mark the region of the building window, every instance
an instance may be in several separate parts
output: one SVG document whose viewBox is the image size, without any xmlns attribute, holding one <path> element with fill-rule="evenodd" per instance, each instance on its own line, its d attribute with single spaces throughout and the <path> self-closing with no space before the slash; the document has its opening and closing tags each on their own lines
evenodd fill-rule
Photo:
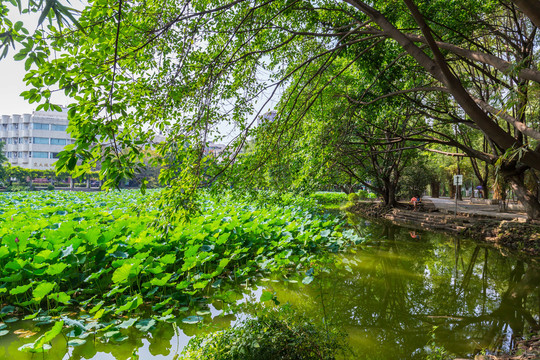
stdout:
<svg viewBox="0 0 540 360">
<path fill-rule="evenodd" d="M 22 129 L 24 130 L 28 130 L 29 128 L 29 124 L 28 123 L 24 123 Z"/>
<path fill-rule="evenodd" d="M 66 131 L 67 127 L 67 125 L 63 125 L 51 124 L 51 130 L 54 131 Z"/>
<path fill-rule="evenodd" d="M 11 138 L 7 138 L 7 144 L 12 144 L 13 143 L 13 139 Z"/>
<path fill-rule="evenodd" d="M 50 154 L 50 158 L 55 159 L 59 159 L 60 157 L 59 158 L 59 153 L 57 152 L 51 152 Z"/>
<path fill-rule="evenodd" d="M 52 138 L 50 140 L 50 144 L 53 145 L 66 145 L 66 139 L 62 139 Z"/>
<path fill-rule="evenodd" d="M 34 137 L 33 139 L 33 143 L 36 144 L 49 144 L 49 138 L 38 137 Z"/>
<path fill-rule="evenodd" d="M 31 157 L 36 158 L 48 158 L 49 156 L 48 152 L 44 152 L 34 151 L 35 152 L 31 152 Z"/>
<path fill-rule="evenodd" d="M 9 128 L 13 131 L 14 130 L 18 130 L 18 124 L 10 124 Z"/>
<path fill-rule="evenodd" d="M 36 130 L 49 130 L 49 124 L 39 123 L 33 123 L 33 129 Z"/>
</svg>

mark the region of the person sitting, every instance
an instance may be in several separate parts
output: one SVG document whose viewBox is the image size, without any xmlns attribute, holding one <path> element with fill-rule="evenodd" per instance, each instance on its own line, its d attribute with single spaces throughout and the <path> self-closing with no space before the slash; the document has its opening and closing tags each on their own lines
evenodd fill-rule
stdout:
<svg viewBox="0 0 540 360">
<path fill-rule="evenodd" d="M 414 205 L 413 206 L 413 211 L 416 211 L 417 209 L 417 205 L 419 202 L 418 198 L 415 196 L 413 196 L 410 201 L 410 204 Z"/>
</svg>

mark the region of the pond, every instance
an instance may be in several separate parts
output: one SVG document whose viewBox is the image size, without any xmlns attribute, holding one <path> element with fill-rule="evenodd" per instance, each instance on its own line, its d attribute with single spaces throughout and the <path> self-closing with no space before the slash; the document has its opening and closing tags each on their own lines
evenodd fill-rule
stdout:
<svg viewBox="0 0 540 360">
<path fill-rule="evenodd" d="M 420 232 L 391 225 L 373 224 L 357 218 L 354 225 L 362 235 L 370 234 L 368 242 L 334 258 L 333 265 L 318 274 L 308 286 L 301 283 L 303 275 L 287 279 L 281 276 L 271 279 L 263 279 L 254 286 L 239 286 L 235 289 L 233 302 L 257 302 L 264 288 L 274 290 L 280 303 L 292 303 L 299 313 L 317 322 L 324 321 L 345 331 L 356 357 L 363 359 L 425 359 L 430 352 L 443 350 L 455 356 L 465 357 L 482 352 L 493 353 L 511 348 L 516 337 L 526 335 L 531 328 L 539 329 L 540 301 L 540 272 L 538 267 L 486 245 L 437 233 Z M 203 326 L 161 321 L 152 332 L 146 334 L 133 328 L 126 330 L 127 340 L 117 343 L 91 339 L 81 346 L 67 346 L 67 338 L 57 337 L 43 359 L 131 359 L 176 359 L 190 337 L 204 331 L 224 328 L 249 315 L 224 313 L 222 301 L 216 301 L 209 306 Z M 24 338 L 24 331 L 39 331 L 31 320 L 6 324 L 11 333 L 0 338 L 0 359 L 23 359 L 42 358 L 41 354 L 22 353 L 16 349 L 36 338 Z"/>
</svg>

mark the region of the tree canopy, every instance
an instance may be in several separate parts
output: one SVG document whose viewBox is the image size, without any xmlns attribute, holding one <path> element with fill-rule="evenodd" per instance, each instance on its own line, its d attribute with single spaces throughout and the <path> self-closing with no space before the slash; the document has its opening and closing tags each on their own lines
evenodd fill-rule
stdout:
<svg viewBox="0 0 540 360">
<path fill-rule="evenodd" d="M 266 134 L 269 139 L 248 171 L 252 174 L 269 162 L 274 149 L 297 149 L 309 126 L 332 127 L 334 139 L 322 144 L 335 147 L 342 162 L 351 160 L 351 152 L 376 157 L 402 156 L 407 148 L 425 148 L 452 155 L 459 153 L 471 159 L 477 169 L 484 164 L 495 167 L 512 185 L 532 217 L 540 217 L 539 198 L 524 185 L 525 175 L 540 170 L 538 87 L 540 80 L 538 65 L 538 0 L 396 1 L 325 0 L 315 3 L 301 0 L 172 2 L 159 0 L 138 3 L 107 0 L 90 1 L 79 14 L 52 0 L 45 3 L 29 2 L 29 8 L 57 20 L 31 34 L 20 23 L 10 24 L 6 16 L 8 7 L 3 8 L 2 22 L 4 46 L 12 40 L 23 45 L 15 57 L 24 61 L 28 70 L 26 82 L 33 87 L 24 96 L 48 109 L 51 92 L 62 91 L 74 100 L 69 112 L 71 133 L 78 140 L 63 153 L 57 167 L 83 173 L 102 160 L 102 174 L 113 187 L 120 178 L 133 177 L 143 167 L 145 148 L 154 147 L 160 156 L 161 180 L 166 183 L 171 215 L 190 208 L 186 195 L 194 194 L 204 175 L 218 176 L 231 167 L 247 140 L 261 111 L 254 99 L 278 97 L 277 116 Z M 230 143 L 224 160 L 210 169 L 205 164 L 205 148 L 223 122 L 238 127 L 240 135 Z M 167 133 L 167 142 L 152 144 L 158 131 Z M 332 163 L 336 153 L 326 147 L 328 156 L 320 164 Z M 366 169 L 356 158 L 356 168 Z M 320 147 L 307 145 L 311 151 Z"/>
</svg>

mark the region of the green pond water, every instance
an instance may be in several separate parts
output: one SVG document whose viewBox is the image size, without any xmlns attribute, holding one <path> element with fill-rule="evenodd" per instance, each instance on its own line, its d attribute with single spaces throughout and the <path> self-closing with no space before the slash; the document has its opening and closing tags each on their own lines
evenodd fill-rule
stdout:
<svg viewBox="0 0 540 360">
<path fill-rule="evenodd" d="M 238 303 L 257 302 L 264 288 L 275 291 L 280 303 L 291 303 L 302 314 L 316 322 L 324 321 L 343 330 L 348 334 L 349 342 L 358 359 L 424 359 L 438 347 L 458 357 L 470 357 L 482 351 L 493 353 L 510 349 L 516 338 L 527 335 L 531 328 L 539 329 L 540 311 L 540 270 L 538 266 L 488 246 L 465 240 L 428 232 L 413 232 L 408 229 L 357 220 L 355 225 L 360 233 L 369 235 L 369 242 L 352 249 L 349 253 L 336 255 L 332 266 L 317 276 L 315 281 L 308 285 L 301 284 L 302 275 L 264 279 L 253 286 L 236 286 L 231 300 Z M 125 331 L 128 339 L 120 343 L 89 337 L 84 345 L 76 347 L 67 346 L 67 338 L 60 336 L 53 341 L 52 348 L 45 354 L 31 354 L 18 351 L 19 347 L 34 340 L 44 329 L 37 328 L 32 321 L 20 321 L 8 324 L 9 334 L 0 337 L 0 359 L 135 359 L 134 354 L 140 359 L 176 359 L 191 337 L 201 332 L 226 328 L 251 315 L 243 313 L 229 314 L 223 311 L 223 302 L 216 301 L 208 306 L 211 314 L 206 314 L 204 324 L 190 325 L 178 321 L 173 323 L 161 322 L 149 333 L 143 333 L 132 327 Z M 21 330 L 38 332 L 34 336 L 27 338 L 22 337 Z"/>
</svg>

